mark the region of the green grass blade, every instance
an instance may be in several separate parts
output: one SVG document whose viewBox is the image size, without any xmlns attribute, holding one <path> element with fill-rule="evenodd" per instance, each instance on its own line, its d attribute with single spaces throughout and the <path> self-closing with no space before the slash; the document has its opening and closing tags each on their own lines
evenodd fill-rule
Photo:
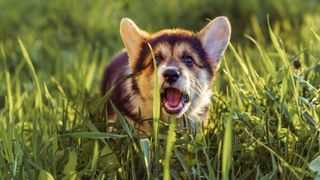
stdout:
<svg viewBox="0 0 320 180">
<path fill-rule="evenodd" d="M 38 180 L 54 180 L 54 177 L 48 172 L 44 170 L 41 170 L 38 177 Z"/>
<path fill-rule="evenodd" d="M 76 173 L 77 159 L 77 154 L 75 150 L 74 150 L 70 152 L 69 153 L 68 161 L 67 163 L 63 171 L 63 173 L 67 176 L 63 179 L 76 179 L 77 171 Z"/>
<path fill-rule="evenodd" d="M 152 48 L 150 44 L 148 44 L 150 50 L 152 55 L 153 61 L 154 73 L 153 77 L 154 75 L 153 100 L 153 129 L 155 145 L 155 169 L 154 167 L 155 173 L 155 177 L 158 178 L 159 172 L 159 161 L 160 155 L 159 136 L 158 138 L 159 130 L 160 110 L 161 110 L 160 103 L 160 88 L 158 82 L 158 72 L 157 68 L 156 61 Z"/>
<path fill-rule="evenodd" d="M 268 28 L 271 40 L 273 44 L 273 45 L 281 59 L 284 66 L 287 67 L 288 67 L 289 63 L 287 59 L 287 55 L 285 51 L 279 42 L 279 41 L 274 33 L 270 24 L 269 15 L 268 17 L 268 21 L 267 19 L 268 24 Z"/>
<path fill-rule="evenodd" d="M 32 75 L 32 77 L 36 86 L 37 90 L 36 96 L 37 94 L 36 103 L 36 107 L 39 108 L 40 112 L 42 112 L 43 101 L 42 100 L 42 94 L 38 77 L 34 68 L 33 64 L 29 55 L 23 43 L 19 37 L 18 40 L 18 41 L 24 58 L 26 62 L 27 63 Z"/>
<path fill-rule="evenodd" d="M 227 180 L 225 179 L 229 179 L 229 175 L 230 169 L 232 162 L 232 118 L 233 117 L 229 116 L 225 125 L 225 130 L 223 142 L 223 147 L 222 164 L 222 179 Z"/>
<path fill-rule="evenodd" d="M 170 122 L 167 139 L 166 143 L 166 147 L 164 163 L 164 180 L 169 180 L 171 179 L 170 172 L 170 166 L 172 155 L 172 151 L 173 151 L 176 140 L 176 131 L 175 133 L 176 127 L 176 120 L 174 117 L 170 117 Z"/>
<path fill-rule="evenodd" d="M 5 128 L 3 124 L 1 122 L 0 127 L 0 136 L 2 140 L 2 145 L 4 146 L 2 150 L 3 150 L 3 155 L 6 160 L 9 163 L 13 163 L 14 159 L 14 154 L 12 146 L 12 133 L 8 132 L 9 129 L 10 131 L 10 127 Z M 4 119 L 0 119 L 1 121 Z"/>
<path fill-rule="evenodd" d="M 113 103 L 111 101 L 111 104 L 112 108 L 116 115 L 120 123 L 131 139 L 133 140 L 133 136 L 132 131 L 125 119 L 125 118 Z"/>
<path fill-rule="evenodd" d="M 91 163 L 90 170 L 92 172 L 93 176 L 96 170 L 97 164 L 99 157 L 99 146 L 98 141 L 95 141 L 94 146 L 92 157 Z"/>
<path fill-rule="evenodd" d="M 147 176 L 148 178 L 146 179 L 150 179 L 151 177 L 151 166 L 150 161 L 151 163 L 150 157 L 149 142 L 149 140 L 147 139 L 141 139 L 140 142 L 141 148 L 143 153 L 144 161 L 147 171 Z"/>
<path fill-rule="evenodd" d="M 8 71 L 7 66 L 5 53 L 3 47 L 1 43 L 1 53 L 3 58 L 4 64 L 4 68 L 6 81 L 7 93 L 7 99 L 9 111 L 9 118 L 10 122 L 12 122 L 13 112 L 13 101 L 12 90 L 12 86 L 10 74 Z"/>
<path fill-rule="evenodd" d="M 320 40 L 320 36 L 316 31 L 316 29 L 312 27 L 311 30 L 314 35 L 319 42 Z"/>
<path fill-rule="evenodd" d="M 253 89 L 255 94 L 258 97 L 259 96 L 255 84 L 254 84 L 248 69 L 241 57 L 239 55 L 234 48 L 230 42 L 229 45 L 229 46 L 231 50 L 236 58 L 236 59 L 239 63 L 249 82 L 249 83 Z"/>
<path fill-rule="evenodd" d="M 4 146 L 3 150 L 5 158 L 9 163 L 13 163 L 14 161 L 14 153 L 12 145 L 12 141 L 14 138 L 14 128 L 12 127 L 13 123 L 13 105 L 12 86 L 10 74 L 8 71 L 6 60 L 6 57 L 4 49 L 2 43 L 1 44 L 1 53 L 3 60 L 5 76 L 6 82 L 5 81 L 7 94 L 5 104 L 9 112 L 9 119 L 5 117 L 0 119 L 0 141 L 1 143 L 1 138 Z"/>
<path fill-rule="evenodd" d="M 96 139 L 105 138 L 128 138 L 128 135 L 124 135 L 111 133 L 95 132 L 73 132 L 75 133 L 70 133 L 63 135 L 66 136 L 70 136 L 80 138 Z"/>
<path fill-rule="evenodd" d="M 177 148 L 174 148 L 175 155 L 179 161 L 184 171 L 185 172 L 188 179 L 191 179 L 191 176 L 186 163 L 184 159 L 183 154 L 179 152 Z"/>
</svg>

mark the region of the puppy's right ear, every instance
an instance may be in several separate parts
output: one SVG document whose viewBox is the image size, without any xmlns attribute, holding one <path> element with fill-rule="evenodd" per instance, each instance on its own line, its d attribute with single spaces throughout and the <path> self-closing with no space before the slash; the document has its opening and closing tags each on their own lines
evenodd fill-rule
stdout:
<svg viewBox="0 0 320 180">
<path fill-rule="evenodd" d="M 147 33 L 140 29 L 131 19 L 127 18 L 123 18 L 121 21 L 120 26 L 120 32 L 122 40 L 127 50 L 129 58 L 129 62 L 132 69 L 133 68 L 136 66 L 138 59 L 139 54 L 141 47 L 141 46 L 147 35 Z"/>
<path fill-rule="evenodd" d="M 231 32 L 231 27 L 228 18 L 221 16 L 219 17 L 218 17 L 213 20 L 198 33 L 198 37 L 200 40 L 208 56 L 208 57 L 213 64 L 218 65 L 219 65 L 221 57 L 222 57 L 227 46 L 230 40 Z"/>
</svg>

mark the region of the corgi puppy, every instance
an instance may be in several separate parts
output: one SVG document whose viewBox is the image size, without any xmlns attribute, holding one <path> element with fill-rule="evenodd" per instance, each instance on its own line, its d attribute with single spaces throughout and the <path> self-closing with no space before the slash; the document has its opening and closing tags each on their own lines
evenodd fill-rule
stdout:
<svg viewBox="0 0 320 180">
<path fill-rule="evenodd" d="M 229 21 L 226 17 L 217 17 L 206 25 L 203 29 L 196 33 L 180 29 L 166 29 L 153 34 L 143 31 L 131 20 L 127 18 L 122 19 L 120 25 L 120 34 L 124 44 L 125 49 L 117 55 L 105 69 L 101 85 L 101 94 L 104 95 L 110 88 L 114 88 L 110 98 L 107 103 L 108 117 L 110 122 L 116 120 L 115 114 L 112 109 L 111 101 L 116 107 L 134 127 L 149 133 L 152 129 L 153 103 L 154 68 L 153 63 L 153 58 L 149 45 L 151 46 L 156 62 L 158 73 L 157 73 L 161 96 L 161 120 L 168 123 L 169 115 L 176 117 L 178 126 L 183 127 L 187 124 L 192 127 L 198 129 L 200 125 L 206 126 L 208 122 L 207 117 L 208 111 L 208 107 L 211 103 L 212 87 L 216 72 L 219 66 L 220 60 L 229 42 L 231 33 L 231 27 Z M 118 82 L 121 78 L 134 73 L 138 74 L 118 84 Z"/>
</svg>

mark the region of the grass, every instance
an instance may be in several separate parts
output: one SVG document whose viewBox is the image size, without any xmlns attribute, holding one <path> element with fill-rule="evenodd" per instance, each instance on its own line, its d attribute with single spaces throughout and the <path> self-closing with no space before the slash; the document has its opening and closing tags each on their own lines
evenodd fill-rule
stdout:
<svg viewBox="0 0 320 180">
<path fill-rule="evenodd" d="M 160 179 L 165 178 L 182 179 L 309 179 L 320 176 L 319 162 L 320 150 L 320 36 L 319 18 L 320 6 L 317 0 L 309 0 L 301 4 L 299 0 L 285 1 L 265 1 L 251 0 L 243 3 L 233 0 L 229 0 L 222 3 L 215 1 L 173 1 L 167 0 L 148 3 L 141 1 L 110 1 L 98 0 L 93 3 L 89 1 L 47 1 L 31 0 L 27 2 L 15 0 L 0 2 L 0 81 L 0 179 Z M 216 78 L 210 111 L 210 122 L 208 127 L 195 134 L 190 129 L 174 130 L 174 124 L 165 124 L 160 121 L 153 134 L 141 134 L 124 120 L 118 111 L 119 122 L 115 123 L 108 122 L 102 106 L 110 94 L 102 98 L 99 94 L 99 85 L 103 69 L 113 55 L 123 47 L 118 31 L 120 19 L 126 16 L 132 18 L 144 29 L 154 31 L 168 27 L 181 27 L 196 31 L 206 24 L 205 18 L 211 18 L 218 15 L 226 15 L 230 18 L 233 29 L 233 36 Z M 118 131 L 114 132 L 108 131 L 110 126 L 116 126 Z M 155 113 L 154 120 L 159 116 Z"/>
</svg>

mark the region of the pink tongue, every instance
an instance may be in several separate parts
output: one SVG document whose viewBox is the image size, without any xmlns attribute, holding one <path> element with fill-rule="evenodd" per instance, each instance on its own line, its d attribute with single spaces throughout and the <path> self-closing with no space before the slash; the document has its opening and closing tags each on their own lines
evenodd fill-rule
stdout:
<svg viewBox="0 0 320 180">
<path fill-rule="evenodd" d="M 178 90 L 174 89 L 170 89 L 172 88 L 168 89 L 167 88 L 166 97 L 166 101 L 168 104 L 169 105 L 173 107 L 175 107 L 179 105 L 181 98 L 182 95 Z"/>
</svg>

